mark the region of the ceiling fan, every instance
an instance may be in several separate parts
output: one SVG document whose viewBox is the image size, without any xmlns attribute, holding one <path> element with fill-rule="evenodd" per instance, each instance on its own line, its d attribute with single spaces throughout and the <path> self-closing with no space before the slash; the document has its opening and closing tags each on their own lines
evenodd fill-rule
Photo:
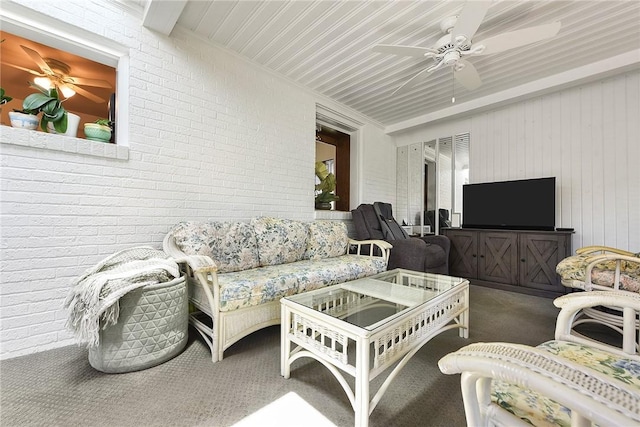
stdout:
<svg viewBox="0 0 640 427">
<path fill-rule="evenodd" d="M 468 1 L 458 16 L 447 17 L 441 22 L 440 27 L 445 34 L 438 40 L 434 46 L 429 48 L 414 46 L 380 44 L 373 47 L 373 52 L 387 53 L 399 55 L 432 58 L 435 64 L 426 68 L 407 81 L 392 93 L 393 95 L 405 92 L 416 83 L 418 78 L 429 74 L 444 67 L 452 67 L 455 79 L 467 89 L 472 90 L 480 86 L 482 82 L 478 73 L 474 66 L 463 57 L 493 54 L 516 48 L 553 37 L 560 31 L 561 23 L 557 22 L 523 29 L 497 35 L 478 42 L 473 42 L 472 39 L 483 20 L 492 2 L 488 1 Z"/>
<path fill-rule="evenodd" d="M 112 88 L 111 84 L 104 80 L 99 80 L 73 76 L 69 75 L 71 68 L 67 64 L 52 58 L 43 58 L 39 53 L 32 49 L 22 45 L 20 46 L 25 52 L 39 67 L 41 71 L 38 71 L 12 64 L 6 63 L 10 66 L 22 70 L 39 77 L 48 79 L 50 84 L 58 88 L 67 97 L 72 96 L 72 91 L 96 103 L 103 103 L 108 101 L 99 97 L 80 87 L 80 85 L 107 88 Z"/>
</svg>

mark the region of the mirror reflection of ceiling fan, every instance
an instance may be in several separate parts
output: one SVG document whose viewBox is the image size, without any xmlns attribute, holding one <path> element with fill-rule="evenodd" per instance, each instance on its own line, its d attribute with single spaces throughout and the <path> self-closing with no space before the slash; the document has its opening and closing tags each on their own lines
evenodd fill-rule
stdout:
<svg viewBox="0 0 640 427">
<path fill-rule="evenodd" d="M 440 38 L 433 47 L 428 48 L 416 46 L 388 45 L 381 44 L 373 47 L 373 52 L 387 53 L 399 55 L 429 58 L 433 58 L 434 64 L 419 72 L 393 92 L 392 95 L 407 92 L 420 78 L 444 67 L 452 67 L 455 79 L 467 89 L 472 90 L 480 86 L 482 82 L 476 69 L 465 57 L 494 54 L 551 38 L 558 34 L 562 23 L 557 22 L 523 29 L 497 35 L 478 42 L 472 42 L 473 37 L 477 31 L 491 5 L 492 1 L 468 1 L 458 16 L 446 18 L 441 22 L 440 26 L 445 35 Z"/>
<path fill-rule="evenodd" d="M 46 88 L 57 87 L 64 97 L 68 98 L 76 94 L 80 95 L 96 103 L 104 103 L 108 101 L 93 94 L 80 86 L 88 86 L 106 88 L 112 88 L 111 84 L 104 80 L 99 80 L 73 76 L 70 76 L 71 69 L 67 64 L 52 58 L 43 58 L 39 53 L 32 49 L 22 45 L 21 47 L 40 69 L 39 71 L 7 63 L 10 66 L 27 72 L 38 77 L 34 78 L 35 83 Z"/>
</svg>

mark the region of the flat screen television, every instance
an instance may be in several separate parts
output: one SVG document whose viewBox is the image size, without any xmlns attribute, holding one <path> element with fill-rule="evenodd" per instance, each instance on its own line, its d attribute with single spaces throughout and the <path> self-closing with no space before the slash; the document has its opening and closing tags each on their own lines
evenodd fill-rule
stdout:
<svg viewBox="0 0 640 427">
<path fill-rule="evenodd" d="M 463 186 L 463 199 L 462 228 L 499 229 L 528 230 L 555 230 L 555 199 L 556 177 L 551 177 L 543 178 L 507 181 L 469 184 Z"/>
</svg>

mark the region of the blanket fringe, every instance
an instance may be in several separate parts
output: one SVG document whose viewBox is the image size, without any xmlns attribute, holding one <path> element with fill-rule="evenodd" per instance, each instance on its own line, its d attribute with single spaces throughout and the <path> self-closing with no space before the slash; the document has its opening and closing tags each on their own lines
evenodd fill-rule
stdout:
<svg viewBox="0 0 640 427">
<path fill-rule="evenodd" d="M 128 293 L 136 289 L 151 285 L 170 281 L 180 276 L 179 265 L 162 251 L 148 247 L 135 247 L 118 252 L 104 259 L 94 266 L 86 270 L 84 274 L 74 281 L 64 304 L 69 311 L 67 326 L 81 342 L 86 343 L 87 347 L 94 347 L 99 345 L 99 337 L 100 329 L 117 323 L 119 315 L 119 299 Z"/>
</svg>

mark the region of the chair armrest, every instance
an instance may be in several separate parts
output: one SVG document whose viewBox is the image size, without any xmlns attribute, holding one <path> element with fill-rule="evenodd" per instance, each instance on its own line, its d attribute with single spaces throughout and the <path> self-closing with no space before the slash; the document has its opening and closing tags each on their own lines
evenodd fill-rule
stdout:
<svg viewBox="0 0 640 427">
<path fill-rule="evenodd" d="M 165 236 L 163 243 L 163 250 L 179 264 L 182 266 L 187 276 L 190 280 L 195 280 L 202 288 L 206 296 L 209 306 L 209 315 L 213 317 L 219 312 L 220 290 L 218 285 L 217 272 L 218 269 L 216 264 L 210 257 L 201 255 L 186 255 L 178 246 L 170 233 Z"/>
<path fill-rule="evenodd" d="M 502 419 L 500 425 L 516 425 L 513 416 L 491 401 L 491 381 L 496 380 L 501 381 L 534 391 L 553 400 L 572 411 L 572 425 L 590 425 L 586 419 L 600 425 L 628 425 L 631 419 L 640 422 L 640 412 L 638 408 L 639 393 L 635 388 L 593 370 L 589 370 L 576 363 L 543 350 L 523 345 L 503 343 L 476 343 L 465 347 L 440 359 L 438 365 L 441 371 L 446 374 L 462 373 L 461 385 L 468 426 L 490 425 L 485 418 Z"/>
<path fill-rule="evenodd" d="M 628 263 L 638 264 L 638 271 L 640 271 L 640 257 L 626 255 L 618 253 L 605 253 L 601 254 L 597 254 L 587 257 L 586 261 L 587 265 L 585 271 L 585 290 L 602 289 L 602 287 L 598 285 L 593 285 L 592 280 L 592 272 L 594 268 L 608 261 L 615 261 L 615 273 L 613 285 L 613 289 L 618 289 L 620 281 L 620 275 L 622 271 L 627 271 Z M 613 270 L 610 268 L 606 268 L 606 270 Z M 623 260 L 625 264 L 623 268 Z"/>
<path fill-rule="evenodd" d="M 624 291 L 606 291 L 578 292 L 562 296 L 554 300 L 554 305 L 561 309 L 556 322 L 555 339 L 560 340 L 574 342 L 599 348 L 603 350 L 627 357 L 640 358 L 637 354 L 636 345 L 637 336 L 636 323 L 636 317 L 640 310 L 640 294 Z M 623 322 L 622 331 L 623 339 L 622 348 L 615 347 L 580 335 L 572 334 L 572 325 L 577 314 L 584 309 L 598 306 L 604 306 L 622 311 L 623 315 Z"/>
<path fill-rule="evenodd" d="M 608 252 L 617 254 L 622 255 L 631 256 L 635 255 L 631 252 L 615 248 L 606 246 L 586 246 L 580 248 L 576 250 L 576 254 L 579 255 L 594 253 L 601 253 L 603 254 Z"/>
<path fill-rule="evenodd" d="M 388 263 L 390 251 L 393 246 L 389 243 L 385 241 L 381 240 L 360 240 L 348 239 L 348 246 L 356 246 L 356 255 L 370 256 L 375 257 L 375 248 L 379 249 L 381 255 L 378 257 L 382 257 Z M 368 249 L 368 253 L 363 253 L 363 249 Z"/>
<path fill-rule="evenodd" d="M 430 235 L 428 236 L 423 236 L 418 238 L 424 241 L 428 244 L 435 244 L 443 248 L 448 257 L 450 249 L 450 240 L 447 236 L 441 235 Z"/>
</svg>

